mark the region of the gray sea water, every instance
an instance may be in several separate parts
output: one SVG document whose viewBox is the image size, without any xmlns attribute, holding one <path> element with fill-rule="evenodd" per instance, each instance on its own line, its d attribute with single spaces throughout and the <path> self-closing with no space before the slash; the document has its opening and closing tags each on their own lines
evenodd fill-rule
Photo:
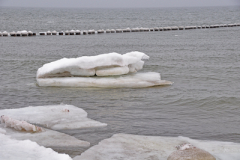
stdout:
<svg viewBox="0 0 240 160">
<path fill-rule="evenodd" d="M 240 142 L 240 81 L 240 27 L 230 27 L 228 28 L 206 29 L 199 29 L 184 31 L 150 32 L 70 36 L 5 37 L 0 37 L 0 109 L 17 108 L 32 106 L 58 104 L 62 103 L 74 105 L 87 111 L 90 118 L 108 124 L 106 128 L 85 129 L 79 130 L 61 131 L 80 139 L 88 141 L 93 145 L 106 138 L 110 137 L 116 133 L 127 133 L 141 135 L 166 136 L 182 136 L 199 139 Z M 132 27 L 155 27 L 176 26 L 240 23 L 240 8 L 234 7 L 207 7 L 205 8 L 170 8 L 148 9 L 57 9 L 25 8 L 0 8 L 0 31 L 30 30 L 36 32 L 52 30 L 62 31 L 74 29 L 84 30 L 89 29 L 112 29 Z M 44 64 L 64 57 L 69 58 L 84 56 L 91 56 L 104 53 L 116 52 L 122 54 L 136 50 L 145 53 L 151 57 L 145 64 L 142 72 L 151 71 L 161 73 L 162 79 L 175 82 L 172 86 L 135 89 L 70 88 L 54 87 L 40 87 L 36 85 L 36 71 Z M 79 155 L 82 151 L 75 148 L 56 149 L 55 150 L 73 155 Z"/>
</svg>

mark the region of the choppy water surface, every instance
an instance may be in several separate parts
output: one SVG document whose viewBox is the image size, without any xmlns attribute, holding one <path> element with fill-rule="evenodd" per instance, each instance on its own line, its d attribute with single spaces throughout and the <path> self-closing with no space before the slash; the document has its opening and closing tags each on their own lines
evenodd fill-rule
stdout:
<svg viewBox="0 0 240 160">
<path fill-rule="evenodd" d="M 0 37 L 0 105 L 0 109 L 65 103 L 74 105 L 82 108 L 88 112 L 90 118 L 109 124 L 104 128 L 64 131 L 64 132 L 89 142 L 93 145 L 97 144 L 100 140 L 111 137 L 114 133 L 128 133 L 142 135 L 167 136 L 182 136 L 200 139 L 240 142 L 240 132 L 239 128 L 240 118 L 240 85 L 239 80 L 240 62 L 240 27 L 233 28 L 201 29 L 186 31 L 151 32 L 71 36 L 47 36 L 25 37 Z M 142 9 L 48 9 L 0 8 L 0 31 L 24 30 L 40 31 L 55 30 L 86 29 L 143 27 L 216 24 L 227 23 L 239 23 L 240 9 L 232 7 L 218 7 L 213 8 L 192 8 Z M 141 72 L 152 71 L 161 73 L 162 79 L 175 82 L 172 86 L 137 89 L 62 88 L 58 87 L 37 87 L 35 77 L 37 69 L 46 63 L 65 57 L 89 56 L 112 52 L 125 53 L 136 50 L 150 55 L 150 60 L 146 62 L 144 68 Z M 66 149 L 61 151 L 74 155 L 81 153 L 76 149 Z"/>
</svg>

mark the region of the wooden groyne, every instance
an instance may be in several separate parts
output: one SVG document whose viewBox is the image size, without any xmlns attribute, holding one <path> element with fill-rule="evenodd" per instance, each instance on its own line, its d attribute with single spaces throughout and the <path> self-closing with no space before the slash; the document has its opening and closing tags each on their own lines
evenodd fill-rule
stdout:
<svg viewBox="0 0 240 160">
<path fill-rule="evenodd" d="M 100 29 L 95 31 L 94 29 L 88 30 L 70 30 L 62 31 L 58 32 L 54 30 L 55 31 L 39 32 L 38 34 L 35 32 L 23 30 L 24 31 L 20 31 L 14 32 L 16 31 L 8 32 L 6 31 L 0 32 L 0 37 L 7 37 L 9 36 L 14 37 L 18 36 L 16 37 L 37 36 L 35 35 L 40 36 L 59 35 L 91 35 L 96 34 L 113 33 L 117 33 L 136 32 L 147 32 L 166 31 L 171 31 L 184 30 L 203 29 L 221 28 L 224 27 L 235 27 L 240 26 L 240 23 L 236 23 L 232 24 L 223 24 L 217 25 L 219 24 L 214 25 L 210 25 L 194 26 L 176 26 L 162 27 L 146 28 L 140 27 L 135 28 L 115 29 L 109 29 L 103 30 L 105 29 Z"/>
</svg>

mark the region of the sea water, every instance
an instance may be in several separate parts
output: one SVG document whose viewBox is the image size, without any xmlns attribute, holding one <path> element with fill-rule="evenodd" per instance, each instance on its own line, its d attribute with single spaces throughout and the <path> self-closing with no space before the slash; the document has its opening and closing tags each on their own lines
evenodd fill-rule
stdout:
<svg viewBox="0 0 240 160">
<path fill-rule="evenodd" d="M 226 27 L 228 28 L 200 29 L 181 31 L 120 33 L 72 36 L 46 36 L 24 37 L 0 37 L 0 109 L 19 108 L 30 106 L 50 105 L 63 103 L 72 105 L 82 108 L 87 112 L 89 118 L 108 124 L 106 128 L 83 129 L 77 130 L 61 131 L 77 138 L 90 142 L 91 146 L 117 133 L 122 133 L 152 136 L 163 136 L 174 137 L 181 136 L 204 140 L 223 141 L 240 143 L 239 125 L 240 119 L 240 85 L 239 81 L 240 61 L 240 27 Z M 236 7 L 207 7 L 205 8 L 167 8 L 145 9 L 58 9 L 26 8 L 0 8 L 0 32 L 7 31 L 30 30 L 34 32 L 44 32 L 50 30 L 62 31 L 74 29 L 84 30 L 95 29 L 109 29 L 143 27 L 156 27 L 200 25 L 239 23 L 240 9 Z M 144 89 L 124 89 L 82 88 L 42 87 L 36 86 L 36 71 L 44 64 L 63 58 L 74 58 L 82 56 L 92 56 L 105 53 L 115 52 L 123 54 L 132 51 L 138 51 L 143 52 L 150 56 L 149 60 L 145 61 L 144 68 L 139 72 L 161 72 L 161 78 L 174 82 L 173 86 L 142 88 Z M 59 150 L 72 156 L 78 155 L 82 152 L 75 148 L 67 148 Z"/>
</svg>

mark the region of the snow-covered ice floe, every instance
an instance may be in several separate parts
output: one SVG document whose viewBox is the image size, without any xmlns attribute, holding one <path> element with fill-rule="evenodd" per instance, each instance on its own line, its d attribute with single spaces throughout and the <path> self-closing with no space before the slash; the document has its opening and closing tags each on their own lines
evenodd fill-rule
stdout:
<svg viewBox="0 0 240 160">
<path fill-rule="evenodd" d="M 173 160 L 171 156 L 174 152 L 178 151 L 182 151 L 184 157 L 184 151 L 188 151 L 192 147 L 187 144 L 191 144 L 200 150 L 207 152 L 211 155 L 217 160 L 239 160 L 240 154 L 240 144 L 229 142 L 212 141 L 200 140 L 196 140 L 185 137 L 171 137 L 149 136 L 144 136 L 124 134 L 114 134 L 111 138 L 103 140 L 97 145 L 92 147 L 86 151 L 81 154 L 81 156 L 75 156 L 74 160 L 114 160 L 118 159 L 125 160 L 144 160 L 148 159 L 165 160 Z M 203 160 L 200 158 L 196 158 L 196 160 Z M 177 159 L 182 159 L 179 157 L 174 157 Z M 196 150 L 196 154 L 198 154 L 198 150 Z M 206 160 L 212 160 L 212 156 L 211 158 Z M 188 145 L 181 145 L 185 143 Z"/>
<path fill-rule="evenodd" d="M 18 140 L 12 139 L 8 136 L 1 133 L 0 134 L 0 159 L 3 160 L 49 160 L 71 160 L 70 156 L 65 154 L 60 154 L 56 152 L 49 148 L 47 148 L 40 146 L 36 143 L 29 140 L 20 141 Z"/>
<path fill-rule="evenodd" d="M 61 105 L 38 106 L 34 107 L 28 107 L 16 109 L 8 109 L 0 110 L 0 115 L 5 115 L 18 120 L 25 121 L 29 122 L 30 123 L 42 126 L 46 128 L 55 129 L 53 130 L 74 129 L 86 128 L 95 127 L 103 127 L 108 125 L 104 123 L 103 123 L 87 118 L 87 112 L 80 108 L 70 105 L 65 105 L 63 104 Z"/>
<path fill-rule="evenodd" d="M 95 56 L 85 56 L 77 58 L 64 58 L 44 65 L 38 69 L 36 78 L 39 86 L 55 86 L 78 87 L 96 87 L 123 88 L 121 87 L 131 88 L 148 87 L 162 85 L 170 85 L 173 83 L 169 81 L 161 80 L 160 73 L 151 72 L 147 73 L 137 73 L 137 71 L 141 70 L 144 64 L 144 60 L 150 58 L 145 53 L 134 51 L 136 52 L 130 52 L 122 55 L 117 53 L 113 53 L 103 54 Z"/>
</svg>

